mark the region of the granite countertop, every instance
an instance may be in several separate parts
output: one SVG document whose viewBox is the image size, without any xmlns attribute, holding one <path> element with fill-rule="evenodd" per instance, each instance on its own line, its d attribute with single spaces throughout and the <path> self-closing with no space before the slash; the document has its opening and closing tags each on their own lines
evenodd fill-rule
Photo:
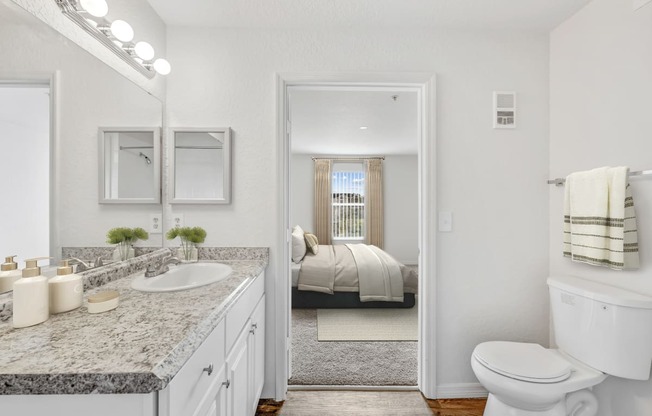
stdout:
<svg viewBox="0 0 652 416">
<path fill-rule="evenodd" d="M 120 303 L 117 309 L 99 314 L 89 314 L 85 305 L 74 311 L 52 316 L 44 323 L 29 328 L 13 329 L 10 319 L 0 323 L 0 394 L 84 394 L 147 393 L 164 388 L 203 341 L 224 317 L 233 302 L 266 267 L 266 260 L 220 260 L 234 269 L 232 275 L 221 282 L 190 290 L 167 293 L 145 293 L 130 289 L 131 277 L 124 277 L 85 292 L 84 301 L 89 294 L 108 289 L 120 291 Z"/>
</svg>

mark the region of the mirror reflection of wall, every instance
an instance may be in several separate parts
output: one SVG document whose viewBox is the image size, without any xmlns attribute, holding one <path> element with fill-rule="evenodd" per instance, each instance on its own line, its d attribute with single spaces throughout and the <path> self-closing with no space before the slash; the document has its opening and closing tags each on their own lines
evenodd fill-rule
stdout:
<svg viewBox="0 0 652 416">
<path fill-rule="evenodd" d="M 44 255 L 61 257 L 61 247 L 106 247 L 106 232 L 112 227 L 142 227 L 148 230 L 150 214 L 161 213 L 161 207 L 149 205 L 99 205 L 98 185 L 99 179 L 97 130 L 101 126 L 161 126 L 163 113 L 162 103 L 108 66 L 15 4 L 0 2 L 0 83 L 34 81 L 44 82 L 52 87 L 53 109 L 56 115 L 48 129 L 53 145 L 48 156 L 50 163 L 45 176 L 31 165 L 24 164 L 19 168 L 22 175 L 48 177 L 49 187 L 47 201 L 38 205 L 46 206 L 50 220 L 50 237 L 49 252 L 32 244 L 19 250 L 14 243 L 21 234 L 26 235 L 24 228 L 9 234 L 4 227 L 2 239 L 10 245 L 9 252 L 0 255 L 17 254 L 20 259 Z M 23 158 L 13 146 L 15 140 L 4 134 L 0 134 L 3 157 L 14 160 Z M 29 204 L 22 204 L 23 210 L 10 216 L 17 223 L 24 220 L 30 221 Z M 162 234 L 150 234 L 149 240 L 138 244 L 144 246 L 162 246 Z M 30 233 L 26 238 L 33 242 L 35 233 L 48 234 L 47 225 L 42 229 Z M 30 119 L 35 109 L 29 108 L 21 111 L 21 116 Z M 7 113 L 3 110 L 0 119 L 6 119 Z"/>
<path fill-rule="evenodd" d="M 148 133 L 138 132 L 113 132 L 108 134 L 107 146 L 110 150 L 110 166 L 114 167 L 108 176 L 107 197 L 112 198 L 153 198 L 155 194 L 151 185 L 154 179 L 154 170 L 152 166 L 153 150 L 152 136 Z"/>
<path fill-rule="evenodd" d="M 50 85 L 0 83 L 0 145 L 3 150 L 0 159 L 0 177 L 3 181 L 5 190 L 0 207 L 0 229 L 3 235 L 0 239 L 0 254 L 2 258 L 16 253 L 32 250 L 38 253 L 49 253 L 50 237 L 49 200 L 50 136 L 49 132 L 50 118 Z M 19 260 L 19 267 L 24 267 L 24 262 Z M 14 236 L 10 240 L 4 236 Z"/>
<path fill-rule="evenodd" d="M 100 173 L 102 177 L 100 183 L 100 203 L 160 203 L 160 142 L 157 128 L 109 128 L 100 128 L 99 135 L 101 149 L 100 162 Z"/>
<path fill-rule="evenodd" d="M 224 166 L 223 162 L 224 154 L 224 133 L 194 132 L 177 132 L 175 138 L 175 196 L 179 198 L 223 198 L 224 190 L 222 177 Z"/>
<path fill-rule="evenodd" d="M 173 197 L 171 203 L 230 203 L 230 129 L 208 129 L 204 130 L 196 129 L 173 129 L 174 145 L 172 157 L 173 175 Z"/>
</svg>

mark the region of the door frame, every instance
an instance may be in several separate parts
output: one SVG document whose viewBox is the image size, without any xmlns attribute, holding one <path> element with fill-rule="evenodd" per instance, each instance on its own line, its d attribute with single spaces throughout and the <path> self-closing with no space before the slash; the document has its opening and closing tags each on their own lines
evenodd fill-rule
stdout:
<svg viewBox="0 0 652 416">
<path fill-rule="evenodd" d="M 49 100 L 49 161 L 50 165 L 49 190 L 49 241 L 50 249 L 49 256 L 55 259 L 59 258 L 61 254 L 60 239 L 59 229 L 57 224 L 59 205 L 59 183 L 60 171 L 58 164 L 60 149 L 59 143 L 58 120 L 58 111 L 59 70 L 51 72 L 4 72 L 0 71 L 0 85 L 37 86 L 48 86 L 50 95 Z"/>
<path fill-rule="evenodd" d="M 431 72 L 404 72 L 390 73 L 276 73 L 277 121 L 277 171 L 280 195 L 277 201 L 277 232 L 278 252 L 275 259 L 276 269 L 274 287 L 273 324 L 268 327 L 273 329 L 274 353 L 275 400 L 285 400 L 288 385 L 290 316 L 290 260 L 291 226 L 289 222 L 290 202 L 290 129 L 288 121 L 289 109 L 288 88 L 299 86 L 313 87 L 325 86 L 409 87 L 418 89 L 420 98 L 420 135 L 418 147 L 419 227 L 419 303 L 419 358 L 418 388 L 428 398 L 436 398 L 436 345 L 436 240 L 437 234 L 436 167 L 436 74 Z"/>
</svg>

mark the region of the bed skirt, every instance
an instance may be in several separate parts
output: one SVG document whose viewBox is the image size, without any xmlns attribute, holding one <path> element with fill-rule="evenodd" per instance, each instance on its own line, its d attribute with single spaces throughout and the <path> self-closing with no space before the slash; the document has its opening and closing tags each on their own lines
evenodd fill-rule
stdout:
<svg viewBox="0 0 652 416">
<path fill-rule="evenodd" d="M 362 302 L 360 300 L 358 292 L 335 292 L 333 295 L 319 292 L 307 291 L 299 291 L 297 287 L 292 287 L 292 309 L 328 309 L 351 308 L 412 308 L 415 304 L 415 294 L 411 293 L 404 293 L 404 302 L 386 302 L 382 301 Z"/>
</svg>

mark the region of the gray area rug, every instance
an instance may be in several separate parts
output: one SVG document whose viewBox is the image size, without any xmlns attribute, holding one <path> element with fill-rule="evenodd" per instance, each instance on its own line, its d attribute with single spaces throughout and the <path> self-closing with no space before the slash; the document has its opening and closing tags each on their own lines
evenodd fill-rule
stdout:
<svg viewBox="0 0 652 416">
<path fill-rule="evenodd" d="M 411 341 L 385 342 L 374 341 L 370 342 L 318 342 L 317 337 L 317 311 L 313 309 L 292 310 L 292 376 L 289 381 L 289 385 L 368 385 L 372 386 L 391 385 L 406 385 L 413 386 L 417 384 L 418 360 L 417 361 L 418 347 L 417 342 Z"/>
</svg>

